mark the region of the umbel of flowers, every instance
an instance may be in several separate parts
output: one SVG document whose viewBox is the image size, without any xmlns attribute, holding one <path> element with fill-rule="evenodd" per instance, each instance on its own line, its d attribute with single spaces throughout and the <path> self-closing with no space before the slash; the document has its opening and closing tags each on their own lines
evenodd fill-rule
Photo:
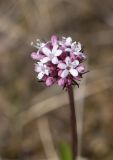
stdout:
<svg viewBox="0 0 113 160">
<path fill-rule="evenodd" d="M 39 40 L 38 39 L 35 45 L 32 42 L 32 45 L 36 47 L 36 51 L 31 54 L 32 59 L 35 60 L 35 70 L 37 73 L 37 77 L 40 81 L 44 82 L 47 86 L 50 86 L 56 83 L 64 88 L 67 88 L 73 85 L 79 85 L 79 82 L 82 77 L 84 73 L 86 73 L 85 67 L 83 63 L 86 59 L 86 54 L 84 53 L 82 45 L 78 42 L 75 41 L 73 42 L 71 37 L 67 37 L 67 38 L 64 37 L 60 38 L 54 35 L 51 38 L 51 40 L 47 42 L 42 42 Z"/>
</svg>

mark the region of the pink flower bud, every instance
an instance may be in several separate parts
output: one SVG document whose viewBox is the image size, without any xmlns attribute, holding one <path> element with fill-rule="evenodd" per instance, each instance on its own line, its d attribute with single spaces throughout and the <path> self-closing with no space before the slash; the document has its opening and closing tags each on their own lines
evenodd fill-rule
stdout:
<svg viewBox="0 0 113 160">
<path fill-rule="evenodd" d="M 46 80 L 46 84 L 47 86 L 51 86 L 54 82 L 55 81 L 53 77 L 48 77 Z"/>
<path fill-rule="evenodd" d="M 53 45 L 57 44 L 58 40 L 58 37 L 55 35 L 54 34 L 51 38 L 51 41 Z"/>
<path fill-rule="evenodd" d="M 32 52 L 31 54 L 31 58 L 34 60 L 38 60 L 38 54 L 36 52 Z"/>
<path fill-rule="evenodd" d="M 70 53 L 70 58 L 74 60 L 76 59 L 76 56 L 72 53 Z"/>
<path fill-rule="evenodd" d="M 65 79 L 62 79 L 62 78 L 58 80 L 58 85 L 60 86 L 64 86 L 65 83 Z"/>
<path fill-rule="evenodd" d="M 78 72 L 80 73 L 84 73 L 85 69 L 86 68 L 82 65 L 81 65 L 77 67 Z"/>
</svg>

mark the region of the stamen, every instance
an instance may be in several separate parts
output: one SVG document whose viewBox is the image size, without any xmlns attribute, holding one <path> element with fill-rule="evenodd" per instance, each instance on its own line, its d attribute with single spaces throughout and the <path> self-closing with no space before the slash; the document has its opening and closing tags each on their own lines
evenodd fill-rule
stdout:
<svg viewBox="0 0 113 160">
<path fill-rule="evenodd" d="M 39 49 L 40 45 L 39 47 L 38 44 L 34 44 L 34 42 L 31 42 L 31 46 L 33 46 L 38 49 Z"/>
</svg>

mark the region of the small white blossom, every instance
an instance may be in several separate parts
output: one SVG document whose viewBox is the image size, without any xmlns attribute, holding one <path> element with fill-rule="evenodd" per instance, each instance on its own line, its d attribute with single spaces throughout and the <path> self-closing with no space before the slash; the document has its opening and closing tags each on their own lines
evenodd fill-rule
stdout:
<svg viewBox="0 0 113 160">
<path fill-rule="evenodd" d="M 79 41 L 77 44 L 77 42 L 73 42 L 71 46 L 71 48 L 73 52 L 75 55 L 78 55 L 82 52 L 80 52 L 82 48 L 82 47 Z"/>
<path fill-rule="evenodd" d="M 79 61 L 78 60 L 74 60 L 73 63 L 70 58 L 71 57 L 66 57 L 65 62 L 66 63 L 60 63 L 58 64 L 58 68 L 63 70 L 61 74 L 62 79 L 63 78 L 66 78 L 69 74 L 69 73 L 73 76 L 75 77 L 78 76 L 78 72 L 75 68 L 79 65 Z"/>
<path fill-rule="evenodd" d="M 41 80 L 42 79 L 44 75 L 49 75 L 49 68 L 47 67 L 48 66 L 40 62 L 36 62 L 38 63 L 35 65 L 35 71 L 39 73 L 38 74 L 37 78 Z"/>
<path fill-rule="evenodd" d="M 72 42 L 72 38 L 71 37 L 65 38 L 67 37 L 62 37 L 62 40 L 59 41 L 59 44 L 62 46 L 66 46 L 64 47 L 71 46 Z"/>
<path fill-rule="evenodd" d="M 79 55 L 82 48 L 81 44 L 80 43 L 75 41 L 76 42 L 72 42 L 72 38 L 71 37 L 67 37 L 66 39 L 66 37 L 62 37 L 62 41 L 60 43 L 61 46 L 65 46 L 65 51 L 72 52 L 76 55 Z"/>
<path fill-rule="evenodd" d="M 44 47 L 42 48 L 42 52 L 47 56 L 45 57 L 41 60 L 43 62 L 41 63 L 46 63 L 50 61 L 54 64 L 58 64 L 58 58 L 56 58 L 62 54 L 62 50 L 58 49 L 58 45 L 54 45 L 52 50 L 48 49 L 50 48 Z"/>
</svg>

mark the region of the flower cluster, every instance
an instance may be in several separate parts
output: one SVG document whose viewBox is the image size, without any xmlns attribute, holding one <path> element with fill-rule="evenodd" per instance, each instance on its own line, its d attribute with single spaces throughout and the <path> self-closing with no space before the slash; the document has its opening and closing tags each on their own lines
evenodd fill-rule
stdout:
<svg viewBox="0 0 113 160">
<path fill-rule="evenodd" d="M 35 46 L 32 42 L 32 44 L 37 48 L 37 51 L 32 53 L 31 55 L 32 59 L 36 61 L 35 66 L 35 70 L 37 73 L 37 78 L 41 81 L 42 81 L 48 86 L 50 86 L 56 83 L 64 88 L 71 87 L 69 86 L 75 85 L 79 85 L 79 82 L 82 77 L 83 74 L 86 73 L 84 65 L 81 63 L 84 62 L 86 60 L 86 56 L 83 51 L 83 48 L 79 42 L 73 42 L 71 37 L 66 37 L 68 38 L 62 37 L 61 39 L 58 37 L 54 35 L 51 38 L 51 40 L 45 43 L 43 43 L 39 40 L 38 39 Z"/>
</svg>

